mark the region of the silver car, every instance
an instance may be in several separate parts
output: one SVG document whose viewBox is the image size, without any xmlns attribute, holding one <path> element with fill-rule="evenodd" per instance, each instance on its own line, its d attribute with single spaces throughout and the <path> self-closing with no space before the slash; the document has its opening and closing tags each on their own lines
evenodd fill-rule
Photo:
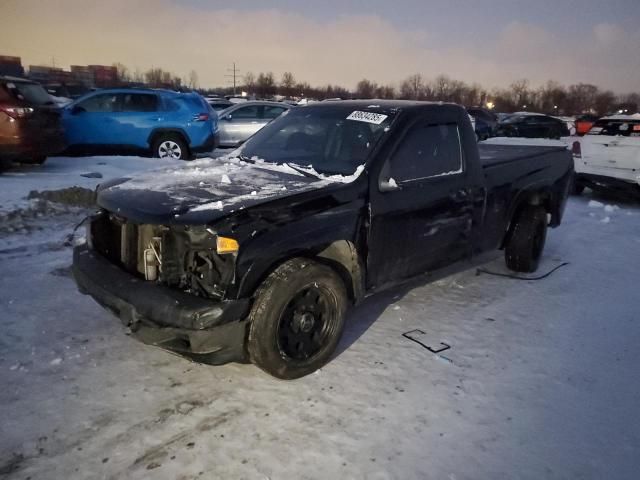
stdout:
<svg viewBox="0 0 640 480">
<path fill-rule="evenodd" d="M 236 147 L 242 143 L 272 120 L 276 118 L 292 106 L 281 102 L 260 101 L 249 101 L 237 104 L 218 112 L 219 120 L 219 146 L 224 147 Z"/>
</svg>

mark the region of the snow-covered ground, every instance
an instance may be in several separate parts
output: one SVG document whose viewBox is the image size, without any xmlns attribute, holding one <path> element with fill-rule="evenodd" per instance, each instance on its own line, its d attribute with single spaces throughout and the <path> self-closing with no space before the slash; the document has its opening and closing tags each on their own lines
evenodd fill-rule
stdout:
<svg viewBox="0 0 640 480">
<path fill-rule="evenodd" d="M 64 239 L 83 213 L 70 211 L 58 216 L 33 218 L 28 233 L 0 233 L 0 478 L 23 479 L 348 479 L 637 479 L 640 468 L 640 347 L 640 301 L 637 294 L 640 242 L 640 204 L 616 202 L 589 193 L 570 199 L 563 226 L 550 232 L 541 274 L 565 261 L 570 263 L 541 281 L 522 281 L 476 273 L 476 267 L 505 273 L 503 260 L 496 252 L 430 284 L 419 282 L 370 298 L 351 313 L 345 336 L 334 359 L 319 372 L 293 382 L 276 381 L 251 365 L 204 366 L 139 343 L 126 335 L 118 320 L 89 298 L 78 293 L 70 276 L 71 251 Z M 30 191 L 79 185 L 88 188 L 112 175 L 130 172 L 128 159 L 53 159 L 41 169 L 31 168 L 0 176 L 1 204 L 25 209 L 31 201 L 21 199 Z M 416 328 L 426 333 L 418 338 L 436 349 L 443 341 L 452 348 L 436 355 L 401 335 Z M 131 159 L 140 170 L 159 160 Z M 87 179 L 79 173 L 103 172 L 103 179 Z"/>
</svg>

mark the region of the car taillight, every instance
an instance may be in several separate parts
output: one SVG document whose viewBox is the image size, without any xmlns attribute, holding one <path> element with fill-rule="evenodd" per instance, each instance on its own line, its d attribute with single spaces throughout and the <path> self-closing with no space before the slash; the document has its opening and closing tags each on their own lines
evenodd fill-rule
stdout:
<svg viewBox="0 0 640 480">
<path fill-rule="evenodd" d="M 5 105 L 0 105 L 0 111 L 4 112 L 13 119 L 25 117 L 33 113 L 34 109 L 30 107 L 16 107 Z"/>
<path fill-rule="evenodd" d="M 194 116 L 194 121 L 205 121 L 209 120 L 209 114 L 207 113 L 200 113 Z"/>
<path fill-rule="evenodd" d="M 574 141 L 572 145 L 572 149 L 573 157 L 576 158 L 581 158 L 581 145 L 579 141 Z"/>
</svg>

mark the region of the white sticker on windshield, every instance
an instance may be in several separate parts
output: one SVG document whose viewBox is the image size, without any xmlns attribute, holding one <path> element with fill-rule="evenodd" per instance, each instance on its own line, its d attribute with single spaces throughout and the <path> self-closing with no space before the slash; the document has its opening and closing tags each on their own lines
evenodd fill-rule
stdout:
<svg viewBox="0 0 640 480">
<path fill-rule="evenodd" d="M 358 111 L 354 111 L 346 118 L 349 120 L 353 120 L 358 121 L 380 125 L 388 116 L 386 115 L 372 112 Z"/>
</svg>

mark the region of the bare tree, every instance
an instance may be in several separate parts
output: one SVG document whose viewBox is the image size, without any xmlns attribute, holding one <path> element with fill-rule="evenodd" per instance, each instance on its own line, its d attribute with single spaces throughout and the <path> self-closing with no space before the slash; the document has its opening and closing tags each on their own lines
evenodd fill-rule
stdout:
<svg viewBox="0 0 640 480">
<path fill-rule="evenodd" d="M 250 93 L 254 92 L 255 86 L 255 77 L 253 73 L 251 72 L 247 72 L 244 76 L 244 85 L 246 90 Z"/>
<path fill-rule="evenodd" d="M 151 87 L 176 88 L 180 88 L 182 81 L 180 78 L 172 73 L 156 67 L 150 69 L 144 74 L 147 85 L 148 83 Z"/>
<path fill-rule="evenodd" d="M 188 80 L 188 87 L 192 89 L 194 89 L 198 88 L 198 75 L 196 71 L 192 69 L 189 73 Z"/>
<path fill-rule="evenodd" d="M 364 80 L 359 81 L 357 85 L 355 94 L 357 98 L 365 99 L 369 98 L 373 98 L 375 94 L 378 87 L 377 84 L 366 79 L 362 79 Z"/>
<path fill-rule="evenodd" d="M 597 94 L 594 100 L 594 109 L 598 115 L 605 115 L 613 111 L 615 107 L 616 100 L 616 96 L 610 91 L 605 91 Z"/>
<path fill-rule="evenodd" d="M 123 63 L 117 62 L 111 65 L 116 68 L 117 74 L 117 82 L 120 84 L 124 84 L 129 83 L 132 79 L 131 75 L 128 68 Z"/>
<path fill-rule="evenodd" d="M 393 86 L 389 85 L 381 85 L 376 88 L 375 93 L 376 98 L 385 99 L 394 99 L 396 95 L 395 89 Z"/>
<path fill-rule="evenodd" d="M 132 77 L 133 82 L 139 83 L 143 83 L 145 79 L 143 72 L 138 68 L 140 67 L 136 67 Z"/>
<path fill-rule="evenodd" d="M 529 108 L 529 99 L 530 95 L 529 88 L 529 81 L 526 79 L 522 79 L 514 82 L 510 85 L 510 93 L 512 102 L 519 108 L 525 109 Z"/>
<path fill-rule="evenodd" d="M 301 97 L 308 97 L 312 95 L 313 95 L 312 89 L 309 83 L 307 82 L 298 82 L 295 86 L 295 90 L 297 95 Z"/>
<path fill-rule="evenodd" d="M 275 94 L 276 86 L 273 73 L 272 72 L 264 73 L 261 72 L 258 76 L 256 83 L 256 87 L 258 95 L 263 98 L 271 96 Z"/>
<path fill-rule="evenodd" d="M 582 113 L 588 113 L 594 109 L 595 99 L 600 90 L 594 85 L 581 83 L 579 84 L 569 86 L 567 102 L 569 110 L 573 113 L 579 114 Z"/>
<path fill-rule="evenodd" d="M 407 78 L 401 83 L 400 90 L 400 97 L 406 99 L 420 100 L 424 98 L 424 93 L 425 87 L 424 80 L 421 74 L 416 73 Z"/>
<path fill-rule="evenodd" d="M 290 72 L 285 72 L 282 76 L 281 80 L 280 85 L 282 89 L 282 93 L 287 97 L 291 97 L 295 84 L 295 80 L 294 75 Z"/>
</svg>

